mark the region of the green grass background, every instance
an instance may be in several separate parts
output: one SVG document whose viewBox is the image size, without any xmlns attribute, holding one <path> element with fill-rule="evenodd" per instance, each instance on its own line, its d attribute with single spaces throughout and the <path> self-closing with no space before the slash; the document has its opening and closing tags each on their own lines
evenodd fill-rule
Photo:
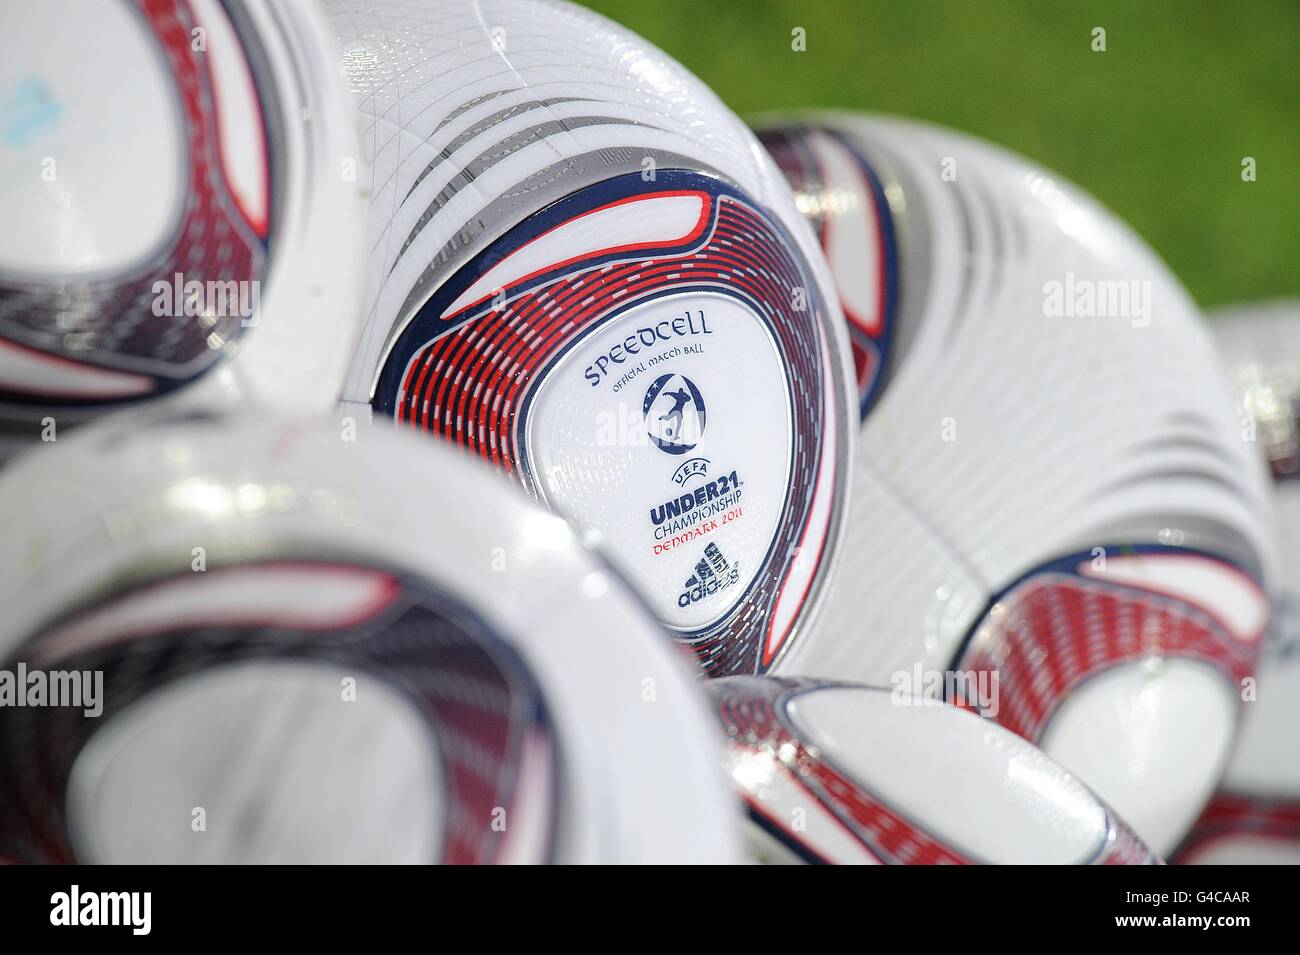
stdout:
<svg viewBox="0 0 1300 955">
<path fill-rule="evenodd" d="M 1300 0 L 892 0 L 587 0 L 587 5 L 650 39 L 692 70 L 740 114 L 807 106 L 844 107 L 896 113 L 945 124 L 1007 145 L 1079 183 L 1127 220 L 1159 251 L 1204 306 L 1300 293 Z M 1107 51 L 1092 52 L 1090 31 L 1098 25 L 1107 29 Z M 1257 182 L 1242 182 L 1241 161 L 1247 155 L 1257 159 Z M 807 31 L 807 52 L 791 51 L 791 30 L 798 25 Z"/>
</svg>

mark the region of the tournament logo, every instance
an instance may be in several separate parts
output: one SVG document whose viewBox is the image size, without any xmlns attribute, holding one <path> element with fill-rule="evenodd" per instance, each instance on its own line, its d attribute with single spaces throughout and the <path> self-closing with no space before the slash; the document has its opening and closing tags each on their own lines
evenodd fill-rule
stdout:
<svg viewBox="0 0 1300 955">
<path fill-rule="evenodd" d="M 691 451 L 702 437 L 706 420 L 706 409 L 701 393 L 691 380 L 681 375 L 669 373 L 658 377 L 646 392 L 642 408 L 648 435 L 657 447 L 669 454 L 680 455 Z"/>
</svg>

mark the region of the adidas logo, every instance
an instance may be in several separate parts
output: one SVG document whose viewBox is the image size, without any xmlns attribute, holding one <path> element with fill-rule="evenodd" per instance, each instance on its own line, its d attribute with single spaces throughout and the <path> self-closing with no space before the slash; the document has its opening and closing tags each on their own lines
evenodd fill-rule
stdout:
<svg viewBox="0 0 1300 955">
<path fill-rule="evenodd" d="M 683 584 L 684 589 L 678 599 L 679 607 L 685 608 L 730 587 L 738 581 L 740 570 L 739 563 L 731 564 L 714 542 L 705 547 L 704 557 L 695 564 L 695 572 Z"/>
</svg>

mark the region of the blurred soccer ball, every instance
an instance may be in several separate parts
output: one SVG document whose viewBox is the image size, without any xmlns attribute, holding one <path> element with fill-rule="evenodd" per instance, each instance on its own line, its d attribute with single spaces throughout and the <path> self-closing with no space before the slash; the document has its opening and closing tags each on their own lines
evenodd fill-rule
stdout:
<svg viewBox="0 0 1300 955">
<path fill-rule="evenodd" d="M 23 457 L 0 478 L 7 546 L 0 553 L 0 669 L 23 696 L 0 710 L 0 855 L 24 862 L 727 862 L 736 859 L 736 820 L 709 714 L 679 651 L 616 573 L 577 540 L 565 522 L 538 509 L 477 463 L 384 429 L 368 429 L 350 443 L 328 424 L 278 423 L 259 415 L 230 421 L 145 416 L 95 425 L 39 455 Z"/>
<path fill-rule="evenodd" d="M 8 9 L 0 43 L 0 83 L 7 92 L 0 149 L 0 203 L 5 209 L 0 251 L 0 454 L 39 439 L 55 440 L 63 428 L 101 413 L 169 396 L 206 409 L 251 400 L 290 412 L 322 410 L 334 404 L 358 328 L 365 204 L 355 170 L 359 153 L 349 100 L 323 18 L 312 4 L 275 0 L 264 3 L 159 0 L 91 4 L 54 0 Z"/>
<path fill-rule="evenodd" d="M 1148 864 L 1158 861 L 1133 832 L 1072 775 L 1027 742 L 990 721 L 940 702 L 877 688 L 804 679 L 735 677 L 711 682 L 709 687 L 728 737 L 729 772 L 749 807 L 751 852 L 762 861 L 911 864 Z"/>
<path fill-rule="evenodd" d="M 1071 769 L 1121 813 L 1158 853 L 1171 851 L 1212 790 L 1230 751 L 1240 703 L 1239 682 L 1251 673 L 1268 614 L 1262 587 L 1276 566 L 1263 471 L 1242 440 L 1203 322 L 1183 288 L 1143 242 L 1087 195 L 1018 156 L 953 132 L 903 120 L 818 114 L 775 120 L 762 134 L 822 240 L 853 335 L 862 421 L 843 566 L 816 635 L 795 645 L 776 673 L 823 675 L 885 685 L 920 664 L 924 673 L 997 673 L 1002 701 L 998 719 Z"/>
<path fill-rule="evenodd" d="M 1224 309 L 1212 316 L 1211 326 L 1237 391 L 1244 437 L 1262 452 L 1273 474 L 1276 521 L 1283 567 L 1274 588 L 1272 625 L 1257 667 L 1257 683 L 1248 697 L 1242 728 L 1220 790 L 1214 795 L 1175 859 L 1185 863 L 1300 864 L 1300 745 L 1294 731 L 1300 723 L 1300 597 L 1296 576 L 1300 571 L 1300 457 L 1300 301 L 1282 300 Z"/>
</svg>

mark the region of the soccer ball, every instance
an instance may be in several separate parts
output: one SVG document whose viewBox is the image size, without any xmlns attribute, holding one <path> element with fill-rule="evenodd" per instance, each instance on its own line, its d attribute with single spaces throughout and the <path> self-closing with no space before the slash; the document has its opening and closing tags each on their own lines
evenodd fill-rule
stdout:
<svg viewBox="0 0 1300 955">
<path fill-rule="evenodd" d="M 761 861 L 917 864 L 1150 864 L 1158 861 L 1133 832 L 1073 776 L 1021 738 L 987 720 L 953 706 L 884 689 L 812 680 L 768 677 L 735 677 L 712 681 L 709 687 L 728 737 L 728 770 L 749 807 L 752 854 Z"/>
<path fill-rule="evenodd" d="M 1082 192 L 1013 154 L 953 132 L 903 120 L 818 114 L 772 120 L 760 136 L 787 175 L 826 252 L 852 333 L 862 421 L 841 577 L 815 633 L 796 644 L 774 671 L 896 685 L 913 674 L 997 674 L 1002 702 L 998 719 L 1080 776 L 1162 854 L 1172 849 L 1210 794 L 1229 754 L 1240 704 L 1240 681 L 1251 674 L 1269 611 L 1263 591 L 1276 566 L 1264 472 L 1239 434 L 1229 392 L 1198 313 L 1176 278 L 1134 234 Z"/>
<path fill-rule="evenodd" d="M 1300 719 L 1300 596 L 1295 582 L 1300 559 L 1300 436 L 1297 426 L 1300 391 L 1300 301 L 1282 300 L 1222 310 L 1211 318 L 1217 344 L 1236 384 L 1245 434 L 1264 455 L 1272 470 L 1282 568 L 1273 597 L 1273 623 L 1257 668 L 1258 683 L 1250 695 L 1239 737 L 1220 790 L 1214 795 L 1175 859 L 1187 863 L 1300 864 L 1300 751 L 1294 734 Z"/>
<path fill-rule="evenodd" d="M 847 344 L 824 263 L 782 177 L 741 122 L 679 65 L 623 29 L 576 6 L 516 0 L 467 5 L 436 0 L 331 0 L 326 4 L 360 107 L 361 140 L 372 177 L 365 326 L 345 390 L 345 407 L 438 438 L 495 465 L 536 499 L 600 535 L 611 557 L 711 675 L 768 670 L 810 628 L 837 542 L 851 435 Z"/>
<path fill-rule="evenodd" d="M 348 97 L 324 20 L 313 5 L 279 0 L 266 3 L 172 2 L 86 4 L 52 0 L 9 9 L 0 42 L 0 83 L 6 91 L 5 134 L 0 140 L 0 205 L 5 209 L 0 254 L 0 452 L 58 437 L 58 429 L 107 411 L 169 396 L 209 409 L 242 399 L 300 412 L 333 406 L 358 328 L 366 199 L 350 169 L 359 153 Z"/>
<path fill-rule="evenodd" d="M 24 862 L 730 862 L 739 858 L 737 809 L 721 771 L 720 738 L 699 729 L 712 721 L 687 662 L 627 585 L 558 518 L 539 509 L 478 463 L 384 428 L 365 429 L 346 442 L 330 424 L 175 415 L 158 410 L 92 425 L 41 454 L 21 456 L 0 478 L 7 546 L 0 553 L 0 694 L 10 693 L 0 716 L 0 856 Z"/>
</svg>

